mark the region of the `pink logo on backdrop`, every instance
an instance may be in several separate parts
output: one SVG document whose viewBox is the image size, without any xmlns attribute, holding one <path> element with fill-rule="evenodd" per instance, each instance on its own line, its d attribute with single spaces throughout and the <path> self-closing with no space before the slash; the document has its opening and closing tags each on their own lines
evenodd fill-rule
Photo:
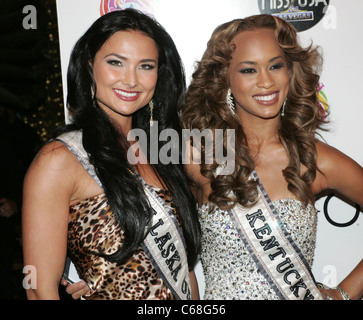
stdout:
<svg viewBox="0 0 363 320">
<path fill-rule="evenodd" d="M 136 9 L 144 13 L 149 14 L 154 14 L 154 11 L 155 5 L 158 0 L 101 0 L 100 8 L 100 12 L 101 16 L 113 11 L 126 9 L 127 8 L 131 8 Z"/>
</svg>

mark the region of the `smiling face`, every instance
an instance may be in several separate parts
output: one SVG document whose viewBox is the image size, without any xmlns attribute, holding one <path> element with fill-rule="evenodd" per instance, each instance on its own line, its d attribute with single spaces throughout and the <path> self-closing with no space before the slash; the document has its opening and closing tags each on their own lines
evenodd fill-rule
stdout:
<svg viewBox="0 0 363 320">
<path fill-rule="evenodd" d="M 239 33 L 232 41 L 236 47 L 232 55 L 232 60 L 230 61 L 229 72 L 230 87 L 237 107 L 237 111 L 240 117 L 252 117 L 264 119 L 274 118 L 278 116 L 282 105 L 288 93 L 289 80 L 288 71 L 285 59 L 284 54 L 275 39 L 274 31 L 271 29 L 258 29 L 251 31 L 244 31 Z"/>
<path fill-rule="evenodd" d="M 148 104 L 152 98 L 154 93 L 158 74 L 158 51 L 154 40 L 142 33 L 137 31 L 119 31 L 112 35 L 102 46 L 95 56 L 93 64 L 93 74 L 97 89 L 96 97 L 100 106 L 110 117 L 119 121 L 121 125 L 127 125 L 131 126 L 132 115 L 138 110 Z"/>
</svg>

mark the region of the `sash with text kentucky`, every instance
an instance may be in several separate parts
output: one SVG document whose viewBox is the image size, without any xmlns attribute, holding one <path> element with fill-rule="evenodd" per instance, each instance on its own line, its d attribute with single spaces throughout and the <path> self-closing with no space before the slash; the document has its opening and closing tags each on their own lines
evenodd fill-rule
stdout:
<svg viewBox="0 0 363 320">
<path fill-rule="evenodd" d="M 259 195 L 258 200 L 254 206 L 250 208 L 244 207 L 238 204 L 233 209 L 229 210 L 229 214 L 245 244 L 259 268 L 279 297 L 280 299 L 293 300 L 319 300 L 323 299 L 310 273 L 309 268 L 300 250 L 293 241 L 280 222 L 276 209 L 269 198 L 258 177 L 256 171 L 253 171 L 252 178 L 258 181 L 258 191 Z"/>
<path fill-rule="evenodd" d="M 188 263 L 184 238 L 174 215 L 170 209 L 154 190 L 148 185 L 144 181 L 137 173 L 134 173 L 144 185 L 144 189 L 150 204 L 154 211 L 151 227 L 142 245 L 143 248 L 159 275 L 167 286 L 172 292 L 176 299 L 181 300 L 191 300 L 191 294 Z"/>
</svg>

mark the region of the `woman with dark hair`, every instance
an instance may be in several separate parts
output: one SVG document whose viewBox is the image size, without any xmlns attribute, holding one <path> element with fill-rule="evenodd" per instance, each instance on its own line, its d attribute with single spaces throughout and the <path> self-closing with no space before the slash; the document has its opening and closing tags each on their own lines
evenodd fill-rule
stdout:
<svg viewBox="0 0 363 320">
<path fill-rule="evenodd" d="M 131 164 L 128 158 L 128 150 L 136 145 L 136 141 L 129 141 L 131 131 L 136 128 L 146 133 L 149 145 L 151 126 L 158 126 L 158 130 L 171 129 L 181 132 L 177 111 L 183 102 L 185 91 L 185 80 L 181 60 L 173 41 L 167 32 L 153 19 L 132 9 L 108 13 L 98 19 L 78 41 L 71 54 L 67 77 L 68 93 L 67 100 L 72 122 L 56 131 L 55 138 L 45 145 L 33 162 L 25 178 L 23 215 L 24 263 L 35 267 L 37 280 L 36 287 L 26 291 L 30 299 L 58 299 L 58 288 L 67 255 L 71 258 L 81 279 L 85 281 L 90 289 L 87 299 L 182 299 L 199 298 L 193 269 L 199 250 L 200 231 L 195 210 L 195 204 L 181 164 L 150 163 L 150 147 L 147 151 L 140 148 L 135 151 L 138 157 L 147 159 L 146 163 Z M 157 143 L 159 150 L 168 142 L 160 142 Z"/>
<path fill-rule="evenodd" d="M 318 102 L 319 74 L 321 66 L 321 55 L 316 47 L 302 48 L 298 43 L 296 31 L 289 23 L 270 15 L 257 15 L 223 24 L 214 31 L 203 57 L 199 63 L 188 90 L 185 107 L 182 114 L 183 127 L 190 129 L 235 129 L 235 171 L 230 175 L 223 174 L 224 167 L 218 162 L 187 165 L 187 171 L 195 183 L 202 233 L 202 244 L 201 257 L 206 281 L 205 299 L 320 299 L 327 296 L 335 299 L 363 297 L 363 262 L 336 288 L 319 293 L 310 271 L 315 251 L 317 212 L 314 207 L 314 196 L 326 189 L 333 189 L 363 206 L 363 170 L 361 166 L 337 150 L 316 139 L 316 128 L 325 121 Z M 223 143 L 226 151 L 230 142 L 225 134 Z M 195 151 L 195 145 L 191 145 L 191 152 Z"/>
</svg>

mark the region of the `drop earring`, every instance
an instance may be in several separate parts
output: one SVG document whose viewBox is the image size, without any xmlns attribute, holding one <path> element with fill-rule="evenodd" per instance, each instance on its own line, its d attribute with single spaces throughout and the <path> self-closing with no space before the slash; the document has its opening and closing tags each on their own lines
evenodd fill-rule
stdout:
<svg viewBox="0 0 363 320">
<path fill-rule="evenodd" d="M 94 107 L 97 107 L 97 101 L 96 103 L 97 97 L 96 99 L 95 89 L 93 85 L 91 85 L 91 97 L 93 104 Z"/>
<path fill-rule="evenodd" d="M 149 104 L 150 110 L 150 127 L 152 127 L 154 123 L 153 116 L 154 103 L 153 100 L 150 100 Z"/>
<path fill-rule="evenodd" d="M 96 99 L 95 98 L 95 92 L 94 87 L 95 86 L 91 85 L 91 92 L 92 100 Z"/>
<path fill-rule="evenodd" d="M 226 102 L 233 115 L 235 115 L 235 107 L 233 99 L 230 88 L 227 93 Z"/>
<path fill-rule="evenodd" d="M 286 98 L 283 103 L 281 110 L 281 117 L 284 117 L 285 113 L 285 110 L 287 98 Z"/>
</svg>

